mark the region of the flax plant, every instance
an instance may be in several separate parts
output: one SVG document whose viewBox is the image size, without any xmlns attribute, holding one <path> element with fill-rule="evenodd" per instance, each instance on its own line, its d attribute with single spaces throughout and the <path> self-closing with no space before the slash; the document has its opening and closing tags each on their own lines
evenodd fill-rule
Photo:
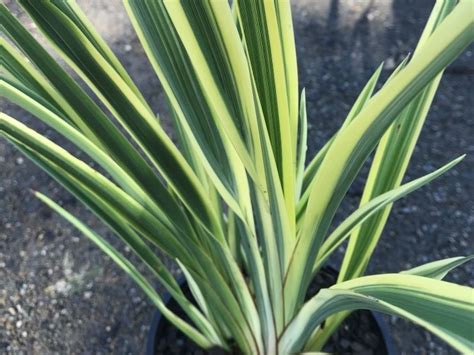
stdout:
<svg viewBox="0 0 474 355">
<path fill-rule="evenodd" d="M 473 41 L 474 23 L 472 0 L 437 0 L 413 55 L 402 62 L 379 90 L 375 90 L 382 68 L 378 68 L 361 92 L 340 129 L 314 157 L 306 157 L 307 125 L 305 91 L 299 92 L 290 0 L 175 0 L 124 0 L 124 5 L 154 71 L 163 87 L 177 140 L 172 140 L 118 59 L 73 0 L 17 0 L 52 47 L 91 89 L 86 92 L 22 25 L 5 5 L 0 5 L 1 94 L 61 134 L 89 157 L 81 160 L 50 139 L 4 113 L 0 113 L 0 134 L 58 181 L 112 229 L 150 271 L 148 278 L 129 260 L 97 233 L 42 193 L 35 192 L 36 196 L 75 226 L 134 279 L 160 311 L 176 327 L 203 348 L 219 347 L 229 350 L 232 343 L 244 354 L 287 354 L 321 350 L 330 335 L 352 310 L 368 309 L 403 317 L 427 328 L 463 354 L 473 350 L 473 289 L 441 280 L 453 268 L 472 258 L 463 256 L 433 262 L 397 273 L 363 276 L 394 202 L 448 171 L 464 158 L 458 157 L 432 173 L 402 184 L 412 152 L 445 68 Z M 331 228 L 333 217 L 360 168 L 375 150 L 375 155 L 359 207 L 335 228 Z M 317 273 L 336 249 L 348 240 L 348 246 L 336 284 L 307 297 L 308 288 Z M 153 247 L 177 262 L 192 292 L 193 299 L 188 299 Z M 171 311 L 154 288 L 155 277 L 186 313 L 186 320 Z M 89 158 L 101 168 L 97 170 L 88 164 Z"/>
</svg>

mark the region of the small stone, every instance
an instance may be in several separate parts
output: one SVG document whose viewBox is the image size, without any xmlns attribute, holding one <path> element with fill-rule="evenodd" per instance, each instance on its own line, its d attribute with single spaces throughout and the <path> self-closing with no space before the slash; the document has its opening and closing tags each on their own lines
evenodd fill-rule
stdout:
<svg viewBox="0 0 474 355">
<path fill-rule="evenodd" d="M 130 44 L 126 44 L 124 47 L 125 52 L 130 52 L 132 50 L 132 46 Z"/>
<path fill-rule="evenodd" d="M 28 335 L 27 331 L 24 331 L 21 333 L 22 337 L 26 338 Z"/>
<path fill-rule="evenodd" d="M 109 332 L 111 331 L 111 327 L 110 326 L 106 326 L 105 329 L 108 333 Z"/>
<path fill-rule="evenodd" d="M 23 157 L 19 157 L 16 159 L 16 163 L 19 165 L 23 164 L 24 160 Z"/>
<path fill-rule="evenodd" d="M 367 14 L 367 16 L 366 16 L 368 21 L 373 21 L 376 17 L 376 15 L 375 14 L 371 12 L 372 13 Z"/>
<path fill-rule="evenodd" d="M 59 293 L 60 294 L 67 294 L 70 290 L 71 287 L 66 280 L 62 279 L 58 281 L 57 281 L 55 285 L 53 287 L 55 292 Z M 54 299 L 53 300 L 54 302 Z"/>
<path fill-rule="evenodd" d="M 17 321 L 15 325 L 16 325 L 16 328 L 21 328 L 23 324 L 21 320 Z"/>
<path fill-rule="evenodd" d="M 91 298 L 93 294 L 91 291 L 85 291 L 83 295 L 84 299 L 86 299 L 86 300 Z"/>
<path fill-rule="evenodd" d="M 384 63 L 384 69 L 389 70 L 390 70 L 394 69 L 396 65 L 393 57 L 390 57 L 386 59 Z"/>
<path fill-rule="evenodd" d="M 16 311 L 13 307 L 9 307 L 8 310 L 8 312 L 12 315 L 16 315 Z"/>
<path fill-rule="evenodd" d="M 19 304 L 18 304 L 14 307 L 16 307 L 17 312 L 21 314 L 25 314 L 25 312 L 21 305 Z"/>
</svg>

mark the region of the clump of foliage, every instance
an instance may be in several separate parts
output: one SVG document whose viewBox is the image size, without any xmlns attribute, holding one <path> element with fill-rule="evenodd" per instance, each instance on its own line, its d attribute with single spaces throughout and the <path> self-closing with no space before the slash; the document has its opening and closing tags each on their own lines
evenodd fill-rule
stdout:
<svg viewBox="0 0 474 355">
<path fill-rule="evenodd" d="M 51 45 L 90 88 L 103 106 L 82 89 L 2 4 L 0 8 L 2 70 L 0 83 L 3 96 L 30 112 L 72 142 L 101 168 L 95 169 L 43 135 L 4 113 L 0 115 L 0 133 L 77 197 L 115 232 L 152 272 L 190 318 L 187 322 L 169 310 L 144 274 L 100 236 L 39 191 L 36 196 L 67 219 L 130 274 L 168 320 L 203 348 L 216 346 L 228 349 L 231 341 L 245 354 L 285 354 L 320 349 L 347 314 L 355 309 L 370 309 L 404 317 L 429 329 L 461 352 L 472 350 L 473 305 L 472 288 L 441 281 L 448 271 L 471 258 L 460 257 L 437 261 L 395 274 L 363 276 L 394 201 L 426 184 L 460 162 L 462 156 L 426 176 L 401 184 L 416 142 L 444 69 L 472 42 L 474 30 L 471 1 L 437 1 L 413 56 L 401 63 L 379 90 L 374 90 L 382 68 L 377 69 L 357 99 L 342 126 L 305 167 L 307 134 L 305 95 L 298 92 L 297 67 L 290 2 L 278 0 L 191 1 L 177 0 L 124 0 L 128 14 L 165 93 L 178 141 L 172 141 L 129 75 L 74 1 L 18 0 Z M 359 207 L 329 234 L 333 217 L 356 175 L 374 150 L 375 155 Z M 309 284 L 330 256 L 345 240 L 349 240 L 337 283 L 306 299 Z M 188 300 L 152 245 L 177 262 L 191 289 L 195 301 Z"/>
</svg>

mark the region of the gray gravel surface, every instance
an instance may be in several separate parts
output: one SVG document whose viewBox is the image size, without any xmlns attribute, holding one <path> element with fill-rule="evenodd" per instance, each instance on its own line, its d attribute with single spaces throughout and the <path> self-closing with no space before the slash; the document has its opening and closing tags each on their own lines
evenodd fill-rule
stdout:
<svg viewBox="0 0 474 355">
<path fill-rule="evenodd" d="M 4 140 L 0 138 L 0 353 L 17 354 L 64 354 L 68 353 L 101 354 L 138 354 L 143 352 L 147 329 L 154 309 L 141 291 L 107 258 L 75 230 L 32 197 L 28 189 L 39 190 L 49 195 L 112 241 L 112 234 L 60 186 Z M 397 203 L 368 272 L 394 272 L 436 259 L 473 253 L 474 197 L 474 141 L 473 50 L 472 46 L 448 70 L 443 80 L 409 168 L 408 178 L 420 177 L 464 152 L 469 154 L 463 163 L 429 186 Z M 309 140 L 310 156 L 328 139 L 341 123 L 358 93 L 377 66 L 384 60 L 384 79 L 402 57 L 413 50 L 429 13 L 433 1 L 387 0 L 364 1 L 294 0 L 293 4 L 301 86 L 306 88 L 310 123 Z M 118 56 L 154 109 L 163 113 L 163 94 L 138 42 L 119 0 L 80 0 L 79 3 Z M 399 319 L 387 317 L 398 351 L 402 354 L 444 354 L 453 352 L 443 342 L 418 327 Z M 28 114 L 1 100 L 2 110 L 19 119 L 76 152 L 74 147 Z M 348 214 L 357 204 L 363 185 L 364 171 L 352 188 L 338 218 Z M 450 281 L 474 285 L 473 264 L 458 269 L 449 276 Z M 13 3 L 6 1 L 33 33 L 34 27 Z"/>
</svg>

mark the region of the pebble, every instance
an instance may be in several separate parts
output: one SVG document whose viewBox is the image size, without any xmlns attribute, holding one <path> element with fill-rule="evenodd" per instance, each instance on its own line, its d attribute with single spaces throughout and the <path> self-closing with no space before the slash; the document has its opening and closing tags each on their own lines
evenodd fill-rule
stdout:
<svg viewBox="0 0 474 355">
<path fill-rule="evenodd" d="M 384 63 L 384 69 L 389 70 L 390 70 L 394 69 L 396 65 L 395 60 L 393 57 L 390 57 L 386 59 Z"/>
</svg>

